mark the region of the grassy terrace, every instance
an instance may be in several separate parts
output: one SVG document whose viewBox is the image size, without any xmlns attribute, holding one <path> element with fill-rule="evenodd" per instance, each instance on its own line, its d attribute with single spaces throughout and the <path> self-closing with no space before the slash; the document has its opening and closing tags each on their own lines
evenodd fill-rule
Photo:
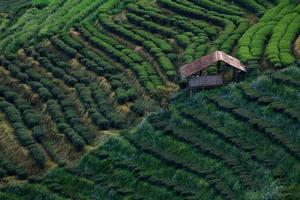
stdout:
<svg viewBox="0 0 300 200">
<path fill-rule="evenodd" d="M 136 0 L 37 0 L 27 1 L 19 0 L 9 1 L 0 1 L 0 200 L 27 200 L 38 199 L 53 200 L 74 199 L 78 200 L 113 199 L 193 199 L 216 200 L 226 199 L 265 200 L 273 199 L 296 200 L 300 194 L 300 61 L 299 53 L 300 13 L 299 2 L 291 0 Z M 201 90 L 191 97 L 185 89 L 186 82 L 179 80 L 179 67 L 216 50 L 220 50 L 238 57 L 247 67 L 247 72 L 240 83 L 232 83 L 215 89 Z M 203 73 L 212 75 L 217 73 L 217 66 L 213 66 Z M 230 77 L 233 71 L 221 65 L 221 71 Z"/>
</svg>

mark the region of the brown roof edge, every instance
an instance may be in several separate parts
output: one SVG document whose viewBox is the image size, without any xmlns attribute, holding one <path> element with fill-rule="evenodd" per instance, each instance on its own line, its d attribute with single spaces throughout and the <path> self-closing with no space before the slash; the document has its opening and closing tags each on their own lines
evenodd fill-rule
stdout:
<svg viewBox="0 0 300 200">
<path fill-rule="evenodd" d="M 199 59 L 187 64 L 180 67 L 180 74 L 182 79 L 184 79 L 202 70 L 207 68 L 211 65 L 219 61 L 222 61 L 232 66 L 233 67 L 245 72 L 246 72 L 246 68 L 238 59 L 231 56 L 221 51 L 217 51 L 212 53 L 211 53 Z"/>
<path fill-rule="evenodd" d="M 217 51 L 218 56 L 219 60 L 220 60 L 236 68 L 241 70 L 242 71 L 246 72 L 246 68 L 245 65 L 244 65 L 236 58 L 221 51 Z"/>
</svg>

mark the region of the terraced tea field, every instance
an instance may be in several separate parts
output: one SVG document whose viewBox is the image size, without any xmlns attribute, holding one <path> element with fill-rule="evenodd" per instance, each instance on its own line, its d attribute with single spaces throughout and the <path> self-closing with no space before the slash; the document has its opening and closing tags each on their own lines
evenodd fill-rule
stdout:
<svg viewBox="0 0 300 200">
<path fill-rule="evenodd" d="M 53 200 L 74 199 L 78 200 L 129 199 L 193 199 L 216 200 L 225 199 L 266 200 L 276 199 L 297 200 L 300 195 L 300 2 L 295 0 L 81 0 L 0 0 L 0 200 Z M 225 85 L 217 88 L 200 90 L 191 96 L 186 88 L 188 83 L 180 78 L 179 67 L 216 51 L 222 51 L 238 58 L 245 64 L 247 71 L 238 83 L 230 81 Z M 221 70 L 229 80 L 233 79 L 233 70 L 222 64 Z M 216 64 L 202 72 L 206 75 L 216 75 L 220 70 Z"/>
</svg>

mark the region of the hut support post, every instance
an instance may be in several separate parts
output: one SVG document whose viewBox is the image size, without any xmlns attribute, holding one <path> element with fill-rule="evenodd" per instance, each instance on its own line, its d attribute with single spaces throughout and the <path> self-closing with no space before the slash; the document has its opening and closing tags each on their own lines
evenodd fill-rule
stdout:
<svg viewBox="0 0 300 200">
<path fill-rule="evenodd" d="M 233 74 L 235 81 L 236 83 L 237 81 L 237 73 L 236 69 L 233 69 Z"/>
<path fill-rule="evenodd" d="M 221 62 L 219 61 L 217 65 L 217 73 L 220 74 L 221 72 Z"/>
<path fill-rule="evenodd" d="M 191 87 L 190 88 L 190 84 L 188 87 L 190 96 L 191 98 L 193 95 L 193 91 Z"/>
</svg>

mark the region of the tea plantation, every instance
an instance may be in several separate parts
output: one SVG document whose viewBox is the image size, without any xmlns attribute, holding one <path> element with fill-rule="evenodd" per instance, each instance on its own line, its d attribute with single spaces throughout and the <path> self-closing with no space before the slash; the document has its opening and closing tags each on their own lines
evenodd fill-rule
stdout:
<svg viewBox="0 0 300 200">
<path fill-rule="evenodd" d="M 297 200 L 300 196 L 300 2 L 296 0 L 0 0 L 0 200 L 83 200 L 156 199 L 161 200 L 193 199 L 208 200 Z M 238 57 L 248 70 L 237 83 L 232 81 L 221 87 L 199 90 L 191 96 L 179 74 L 179 67 L 217 50 Z M 218 66 L 214 65 L 204 71 L 205 76 L 218 74 Z M 222 72 L 231 74 L 232 70 L 222 65 Z"/>
</svg>

